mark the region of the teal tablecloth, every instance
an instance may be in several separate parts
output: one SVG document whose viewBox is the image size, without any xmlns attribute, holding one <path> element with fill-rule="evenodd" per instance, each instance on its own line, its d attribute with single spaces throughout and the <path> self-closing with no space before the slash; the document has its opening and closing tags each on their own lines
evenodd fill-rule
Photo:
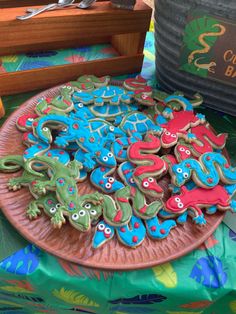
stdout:
<svg viewBox="0 0 236 314">
<path fill-rule="evenodd" d="M 227 314 L 236 313 L 236 234 L 229 230 L 226 225 L 221 224 L 214 234 L 199 248 L 186 256 L 166 264 L 144 270 L 121 272 L 106 272 L 87 268 L 66 262 L 46 253 L 25 241 L 9 224 L 1 213 L 0 219 L 1 226 L 0 277 L 0 313 L 10 314 L 43 313 L 68 313 L 72 312 L 85 313 L 112 314 L 140 313 L 167 314 Z M 227 147 L 232 161 L 236 166 L 236 150 L 235 146 L 236 132 L 236 119 L 218 112 L 202 108 L 204 113 L 211 124 L 215 127 L 218 132 L 229 132 L 229 139 Z M 145 47 L 145 59 L 142 74 L 152 86 L 156 85 L 154 73 L 154 58 L 153 37 L 149 33 Z M 35 93 L 8 97 L 3 98 L 6 108 L 6 118 L 21 103 Z"/>
</svg>

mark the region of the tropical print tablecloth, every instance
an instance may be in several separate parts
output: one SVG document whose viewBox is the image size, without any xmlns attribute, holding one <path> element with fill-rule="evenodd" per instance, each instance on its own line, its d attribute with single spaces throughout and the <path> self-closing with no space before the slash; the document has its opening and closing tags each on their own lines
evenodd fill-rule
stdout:
<svg viewBox="0 0 236 314">
<path fill-rule="evenodd" d="M 120 272 L 107 272 L 83 267 L 59 259 L 26 242 L 9 224 L 1 213 L 0 227 L 0 313 L 6 314 L 49 313 L 67 313 L 126 314 L 195 314 L 230 314 L 236 313 L 236 234 L 225 225 L 221 224 L 214 234 L 200 247 L 188 255 L 170 263 L 143 270 Z M 232 161 L 236 166 L 236 119 L 218 112 L 202 108 L 201 110 L 218 132 L 229 132 L 228 148 Z M 155 78 L 153 36 L 149 34 L 146 41 L 145 50 L 145 57 L 142 75 L 147 78 L 152 86 L 156 86 Z M 6 109 L 6 117 L 20 104 L 35 93 L 29 93 L 24 95 L 10 96 L 3 99 Z"/>
</svg>

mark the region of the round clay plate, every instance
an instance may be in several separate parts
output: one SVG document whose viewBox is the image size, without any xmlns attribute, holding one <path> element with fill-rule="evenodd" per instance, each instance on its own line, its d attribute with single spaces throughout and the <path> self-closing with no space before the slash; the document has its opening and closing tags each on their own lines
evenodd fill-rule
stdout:
<svg viewBox="0 0 236 314">
<path fill-rule="evenodd" d="M 43 213 L 40 217 L 35 220 L 31 221 L 26 217 L 25 209 L 33 198 L 26 187 L 16 192 L 8 191 L 7 183 L 10 178 L 20 176 L 20 172 L 11 174 L 0 173 L 0 207 L 13 226 L 28 240 L 39 247 L 48 252 L 69 261 L 96 268 L 118 270 L 131 270 L 149 267 L 167 262 L 180 257 L 190 252 L 204 242 L 214 231 L 223 219 L 224 214 L 219 212 L 214 215 L 206 215 L 207 223 L 205 227 L 200 228 L 193 224 L 190 219 L 183 225 L 179 225 L 175 228 L 171 230 L 170 235 L 165 239 L 159 241 L 155 241 L 147 237 L 140 246 L 135 249 L 131 249 L 118 242 L 117 238 L 114 238 L 105 244 L 100 248 L 94 250 L 91 245 L 94 232 L 94 227 L 87 233 L 82 233 L 73 228 L 67 223 L 60 229 L 54 229 L 50 223 L 50 219 Z M 12 114 L 2 127 L 0 131 L 0 157 L 16 154 L 22 154 L 25 148 L 22 143 L 22 133 L 18 131 L 15 125 L 18 117 L 24 114 L 33 112 L 33 109 L 38 99 L 43 96 L 47 97 L 56 96 L 59 92 L 59 86 L 45 91 L 37 95 L 26 102 L 17 110 Z M 78 184 L 79 194 L 95 192 L 95 188 L 88 181 Z"/>
</svg>

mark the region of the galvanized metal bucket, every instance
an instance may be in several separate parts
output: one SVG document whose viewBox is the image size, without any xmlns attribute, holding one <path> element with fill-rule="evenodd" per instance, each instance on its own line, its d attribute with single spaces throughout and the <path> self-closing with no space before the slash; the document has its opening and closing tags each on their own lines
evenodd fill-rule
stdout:
<svg viewBox="0 0 236 314">
<path fill-rule="evenodd" d="M 236 0 L 155 0 L 155 37 L 156 59 L 156 70 L 157 78 L 162 88 L 168 91 L 181 90 L 189 96 L 193 95 L 196 91 L 200 92 L 204 97 L 205 103 L 209 107 L 223 111 L 236 116 L 236 50 L 234 51 L 236 44 Z"/>
</svg>

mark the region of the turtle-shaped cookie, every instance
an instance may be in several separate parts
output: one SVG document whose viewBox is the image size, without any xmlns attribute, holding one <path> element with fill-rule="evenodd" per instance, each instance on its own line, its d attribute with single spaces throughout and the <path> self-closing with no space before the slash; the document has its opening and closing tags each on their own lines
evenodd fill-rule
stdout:
<svg viewBox="0 0 236 314">
<path fill-rule="evenodd" d="M 155 133 L 161 133 L 162 129 L 154 123 L 150 117 L 141 112 L 136 111 L 134 112 L 130 112 L 123 117 L 117 117 L 115 123 L 119 124 L 119 128 L 127 134 L 129 135 L 132 133 L 138 133 L 142 135 L 149 131 L 151 131 Z"/>
<path fill-rule="evenodd" d="M 128 112 L 133 111 L 131 112 L 138 110 L 138 106 L 133 104 L 129 105 L 124 104 L 116 105 L 105 104 L 102 106 L 89 106 L 89 108 L 92 114 L 94 114 L 96 117 L 103 118 L 109 121 L 113 121 L 117 118 L 116 117 L 126 114 Z"/>
</svg>

